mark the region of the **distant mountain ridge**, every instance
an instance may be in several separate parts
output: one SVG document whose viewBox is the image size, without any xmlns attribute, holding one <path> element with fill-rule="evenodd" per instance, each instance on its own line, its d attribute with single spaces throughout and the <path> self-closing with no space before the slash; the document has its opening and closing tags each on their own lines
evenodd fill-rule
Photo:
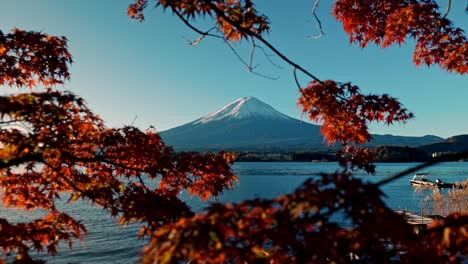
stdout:
<svg viewBox="0 0 468 264">
<path fill-rule="evenodd" d="M 325 143 L 323 137 L 320 133 L 320 126 L 308 123 L 283 114 L 267 104 L 254 97 L 243 97 L 205 116 L 183 125 L 164 131 L 160 133 L 165 143 L 172 146 L 179 151 L 217 151 L 221 150 L 236 151 L 318 151 L 333 148 Z M 387 145 L 418 146 L 438 142 L 443 139 L 436 136 L 410 137 L 387 135 L 373 135 L 373 140 L 365 146 L 370 147 L 381 145 Z"/>
<path fill-rule="evenodd" d="M 387 134 L 383 135 L 373 134 L 371 142 L 365 145 L 375 146 L 379 145 L 406 146 L 419 147 L 427 144 L 431 144 L 442 141 L 444 139 L 438 136 L 430 135 L 426 135 L 418 137 L 419 136 L 400 136 Z"/>
<path fill-rule="evenodd" d="M 457 153 L 468 152 L 468 135 L 456 135 L 458 136 L 453 136 L 446 139 L 440 142 L 418 146 L 418 149 L 424 150 L 426 152 L 430 154 L 431 153 L 441 152 L 444 153 Z"/>
</svg>

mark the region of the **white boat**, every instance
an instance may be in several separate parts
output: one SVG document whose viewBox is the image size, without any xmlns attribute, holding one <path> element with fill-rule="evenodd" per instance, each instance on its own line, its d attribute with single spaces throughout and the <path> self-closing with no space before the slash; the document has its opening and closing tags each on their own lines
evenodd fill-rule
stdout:
<svg viewBox="0 0 468 264">
<path fill-rule="evenodd" d="M 454 187 L 454 183 L 445 183 L 440 180 L 441 179 L 437 179 L 434 181 L 429 180 L 425 177 L 430 174 L 425 172 L 423 173 L 416 173 L 410 181 L 411 185 L 426 187 L 446 188 L 450 188 Z"/>
</svg>

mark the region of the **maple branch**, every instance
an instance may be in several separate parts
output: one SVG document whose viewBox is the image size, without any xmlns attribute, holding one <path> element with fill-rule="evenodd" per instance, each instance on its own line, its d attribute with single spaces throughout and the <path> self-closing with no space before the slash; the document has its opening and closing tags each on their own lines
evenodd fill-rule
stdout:
<svg viewBox="0 0 468 264">
<path fill-rule="evenodd" d="M 140 183 L 146 191 L 149 191 L 149 189 L 145 183 L 144 182 L 142 178 L 141 179 L 141 174 L 138 174 L 137 177 L 138 178 Z"/>
<path fill-rule="evenodd" d="M 95 157 L 91 158 L 84 158 L 72 157 L 73 161 L 84 162 L 97 162 L 95 161 L 106 163 L 113 166 L 118 167 L 122 169 L 131 170 L 138 172 L 137 176 L 138 180 L 145 190 L 149 190 L 148 186 L 145 183 L 141 177 L 141 173 L 147 173 L 147 171 L 138 168 L 134 168 L 115 162 L 109 160 L 104 157 L 105 156 L 96 155 Z"/>
<path fill-rule="evenodd" d="M 146 170 L 138 168 L 136 168 L 124 165 L 120 163 L 106 159 L 105 158 L 103 155 L 102 158 L 94 161 L 98 161 L 109 164 L 110 165 L 121 168 L 122 169 L 132 170 L 139 173 L 148 173 Z M 99 158 L 101 158 L 100 156 Z M 81 159 L 80 161 L 82 161 Z"/>
<path fill-rule="evenodd" d="M 102 162 L 123 169 L 131 170 L 140 173 L 135 177 L 137 177 L 140 183 L 144 188 L 145 190 L 149 190 L 149 189 L 141 177 L 141 173 L 148 173 L 145 170 L 128 166 L 115 162 L 106 159 L 104 155 L 97 155 L 93 157 L 89 158 L 75 157 L 77 156 L 70 155 L 70 153 L 64 152 L 65 156 L 69 159 L 76 162 Z"/>
<path fill-rule="evenodd" d="M 13 158 L 6 161 L 3 159 L 0 160 L 0 170 L 3 169 L 11 167 L 20 165 L 26 162 L 32 162 L 34 161 L 39 162 L 43 162 L 42 154 L 36 153 L 32 154 L 29 154 L 25 156 Z"/>
<path fill-rule="evenodd" d="M 82 190 L 70 180 L 66 177 L 62 176 L 62 174 L 58 169 L 58 168 L 53 166 L 45 160 L 42 160 L 42 164 L 43 163 L 50 168 L 59 175 L 61 175 L 60 178 L 61 178 L 68 184 L 76 191 L 84 194 L 90 199 L 94 201 L 94 197 L 91 197 L 85 194 L 86 193 Z"/>
<path fill-rule="evenodd" d="M 73 161 L 82 162 L 102 162 L 113 166 L 118 167 L 123 169 L 132 170 L 139 173 L 136 177 L 137 177 L 140 183 L 143 187 L 144 189 L 148 191 L 149 189 L 141 177 L 141 173 L 146 173 L 148 172 L 142 169 L 130 167 L 116 162 L 111 161 L 107 159 L 106 159 L 104 155 L 97 155 L 93 157 L 89 158 L 82 158 L 71 155 L 70 153 L 64 152 L 64 156 L 65 156 Z"/>
<path fill-rule="evenodd" d="M 107 208 L 109 204 L 103 203 L 101 203 L 96 197 L 91 195 L 87 192 L 81 189 L 72 181 L 66 177 L 62 175 L 62 174 L 58 168 L 53 166 L 49 163 L 47 161 L 43 160 L 42 162 L 47 166 L 49 167 L 60 176 L 60 178 L 66 182 L 69 186 L 77 192 L 81 193 L 93 202 L 103 207 L 103 208 Z M 124 213 L 124 210 L 114 206 L 111 204 L 112 209 L 116 211 L 117 212 Z M 73 170 L 77 173 L 81 173 L 79 171 Z M 82 176 L 86 176 L 83 173 Z"/>
<path fill-rule="evenodd" d="M 110 165 L 124 169 L 131 170 L 141 173 L 148 173 L 145 170 L 128 166 L 106 159 L 105 155 L 96 155 L 92 157 L 79 157 L 75 156 L 68 152 L 64 151 L 63 150 L 62 155 L 62 156 L 67 158 L 68 160 L 76 162 L 101 162 L 106 163 Z"/>
<path fill-rule="evenodd" d="M 321 22 L 317 14 L 316 15 L 316 10 L 318 6 L 318 4 L 320 0 L 316 0 L 314 4 L 312 9 L 312 13 L 319 26 L 320 34 L 316 36 L 310 36 L 310 38 L 317 39 L 321 37 L 325 34 L 323 30 Z"/>
</svg>

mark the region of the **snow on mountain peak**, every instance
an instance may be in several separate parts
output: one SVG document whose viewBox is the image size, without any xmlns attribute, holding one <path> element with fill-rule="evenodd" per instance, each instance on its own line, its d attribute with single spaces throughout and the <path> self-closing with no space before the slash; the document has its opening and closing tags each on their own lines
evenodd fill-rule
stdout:
<svg viewBox="0 0 468 264">
<path fill-rule="evenodd" d="M 261 101 L 254 97 L 248 96 L 250 97 L 242 97 L 218 110 L 193 122 L 194 124 L 203 123 L 227 119 L 244 119 L 251 118 L 276 119 L 289 119 L 292 118 L 276 110 L 269 105 Z"/>
</svg>

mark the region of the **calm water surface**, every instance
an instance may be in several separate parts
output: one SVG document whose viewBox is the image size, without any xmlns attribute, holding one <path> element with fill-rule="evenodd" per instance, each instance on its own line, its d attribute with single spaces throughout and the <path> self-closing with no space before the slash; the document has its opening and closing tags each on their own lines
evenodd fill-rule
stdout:
<svg viewBox="0 0 468 264">
<path fill-rule="evenodd" d="M 48 263 L 134 263 L 138 258 L 138 252 L 145 246 L 145 241 L 136 239 L 138 225 L 122 227 L 118 226 L 112 218 L 106 213 L 85 203 L 77 203 L 66 206 L 64 210 L 83 221 L 90 232 L 83 242 L 76 242 L 71 251 L 64 247 L 59 254 L 53 257 L 47 257 Z M 236 188 L 223 194 L 218 200 L 222 202 L 239 202 L 246 199 L 257 198 L 272 198 L 292 191 L 309 177 L 314 176 L 321 172 L 332 172 L 338 169 L 338 165 L 334 163 L 313 163 L 299 162 L 295 163 L 263 162 L 254 162 L 252 163 L 236 163 L 233 167 L 239 178 L 239 183 Z M 388 206 L 396 210 L 407 210 L 419 213 L 424 203 L 424 198 L 431 194 L 431 190 L 415 191 L 408 181 L 412 176 L 407 176 L 390 183 L 382 188 L 386 195 L 385 200 Z M 453 162 L 451 163 L 443 163 L 423 170 L 432 174 L 434 178 L 439 178 L 445 182 L 454 182 L 468 179 L 468 162 Z M 358 177 L 371 181 L 378 181 L 411 167 L 418 163 L 382 163 L 377 165 L 376 174 L 370 177 L 364 173 L 357 173 Z M 0 217 L 6 218 L 13 221 L 24 221 L 38 217 L 33 213 L 27 215 L 17 212 L 0 208 Z M 208 205 L 195 198 L 191 198 L 182 193 L 183 198 L 196 210 L 201 210 Z"/>
</svg>

